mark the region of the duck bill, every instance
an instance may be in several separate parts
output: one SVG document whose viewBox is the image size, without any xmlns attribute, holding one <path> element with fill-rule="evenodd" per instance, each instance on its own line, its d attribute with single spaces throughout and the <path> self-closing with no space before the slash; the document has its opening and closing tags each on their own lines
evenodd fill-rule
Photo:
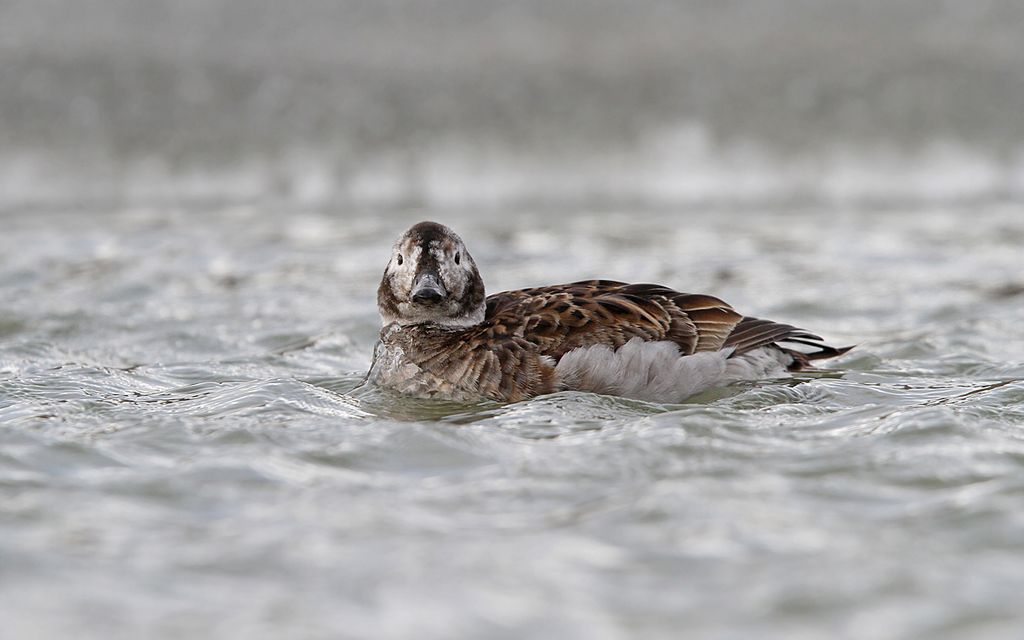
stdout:
<svg viewBox="0 0 1024 640">
<path fill-rule="evenodd" d="M 447 292 L 438 275 L 435 273 L 427 271 L 420 274 L 415 278 L 412 290 L 410 296 L 413 302 L 431 304 L 440 302 L 447 297 Z"/>
</svg>

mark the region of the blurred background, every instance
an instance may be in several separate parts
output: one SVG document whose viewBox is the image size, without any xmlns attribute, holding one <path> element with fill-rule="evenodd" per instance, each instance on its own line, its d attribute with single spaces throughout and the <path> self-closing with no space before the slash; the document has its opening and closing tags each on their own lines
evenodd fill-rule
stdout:
<svg viewBox="0 0 1024 640">
<path fill-rule="evenodd" d="M 1024 627 L 1024 129 L 1024 1 L 1005 0 L 0 0 L 0 636 L 20 639 L 337 638 L 565 640 L 722 639 L 1016 640 Z M 820 374 L 734 387 L 684 405 L 652 404 L 567 392 L 512 405 L 436 407 L 361 387 L 381 327 L 373 298 L 393 241 L 408 225 L 428 217 L 449 224 L 466 240 L 490 291 L 600 277 L 663 284 L 722 297 L 746 314 L 795 324 L 855 349 Z"/>
<path fill-rule="evenodd" d="M 935 201 L 1020 197 L 1024 189 L 1024 7 L 1015 0 L 637 0 L 626 3 L 613 0 L 305 0 L 283 3 L 272 0 L 2 0 L 0 9 L 0 204 L 137 199 L 210 200 L 273 198 L 306 204 L 343 203 L 378 206 L 498 206 L 540 202 L 675 205 L 708 203 Z"/>
</svg>

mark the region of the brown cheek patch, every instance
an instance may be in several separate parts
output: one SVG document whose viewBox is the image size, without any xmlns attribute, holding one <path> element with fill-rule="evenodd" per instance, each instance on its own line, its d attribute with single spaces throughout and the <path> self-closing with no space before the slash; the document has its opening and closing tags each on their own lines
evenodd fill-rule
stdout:
<svg viewBox="0 0 1024 640">
<path fill-rule="evenodd" d="M 398 303 L 393 291 L 392 283 L 392 279 L 386 272 L 378 289 L 377 300 L 379 310 L 387 315 L 398 316 Z"/>
</svg>

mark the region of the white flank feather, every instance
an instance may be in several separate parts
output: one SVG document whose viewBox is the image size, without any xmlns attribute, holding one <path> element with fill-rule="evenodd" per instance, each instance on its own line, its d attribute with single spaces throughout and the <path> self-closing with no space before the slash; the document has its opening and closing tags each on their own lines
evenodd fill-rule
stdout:
<svg viewBox="0 0 1024 640">
<path fill-rule="evenodd" d="M 564 355 L 556 366 L 556 374 L 565 388 L 658 402 L 678 402 L 722 383 L 731 349 L 681 356 L 677 344 L 668 341 L 646 342 L 639 338 L 633 338 L 616 351 L 603 345 L 578 348 Z"/>
<path fill-rule="evenodd" d="M 786 367 L 792 363 L 793 357 L 778 349 L 773 347 L 762 347 L 732 358 L 727 361 L 722 384 L 728 384 L 741 381 L 751 381 L 772 378 L 781 378 L 789 375 Z"/>
</svg>

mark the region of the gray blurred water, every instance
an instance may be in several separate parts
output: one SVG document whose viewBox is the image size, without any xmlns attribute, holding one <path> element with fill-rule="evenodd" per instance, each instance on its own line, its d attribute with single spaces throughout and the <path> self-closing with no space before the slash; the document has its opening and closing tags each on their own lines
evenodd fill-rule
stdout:
<svg viewBox="0 0 1024 640">
<path fill-rule="evenodd" d="M 1023 10 L 1015 2 L 515 2 L 452 0 L 349 2 L 43 0 L 0 4 L 0 636 L 15 638 L 705 638 L 1012 639 L 1024 625 L 1024 261 Z M 745 313 L 798 324 L 856 349 L 821 374 L 730 388 L 681 405 L 658 405 L 570 392 L 505 406 L 423 403 L 360 387 L 378 331 L 374 290 L 395 235 L 424 217 L 451 224 L 469 244 L 491 291 L 601 276 L 718 294 Z"/>
<path fill-rule="evenodd" d="M 365 204 L 469 205 L 545 200 L 680 203 L 730 201 L 963 199 L 1019 196 L 1024 189 L 1024 9 L 1016 0 L 970 2 L 918 0 L 635 1 L 319 0 L 285 3 L 268 0 L 42 0 L 0 2 L 0 189 L 5 201 L 282 197 L 317 203 L 345 200 Z"/>
<path fill-rule="evenodd" d="M 822 210 L 679 212 L 520 210 L 493 217 L 453 210 L 439 215 L 465 236 L 491 290 L 604 275 L 717 293 L 746 312 L 811 327 L 838 344 L 860 344 L 826 375 L 737 387 L 674 407 L 568 392 L 513 405 L 453 406 L 404 400 L 359 387 L 377 333 L 374 288 L 394 235 L 421 213 L 295 210 L 270 216 L 258 204 L 185 209 L 163 206 L 8 214 L 0 246 L 0 600 L 5 638 L 253 637 L 258 638 L 839 638 L 1017 638 L 1024 587 L 1024 357 L 1020 209 L 1011 206 L 834 212 L 826 232 Z"/>
</svg>

